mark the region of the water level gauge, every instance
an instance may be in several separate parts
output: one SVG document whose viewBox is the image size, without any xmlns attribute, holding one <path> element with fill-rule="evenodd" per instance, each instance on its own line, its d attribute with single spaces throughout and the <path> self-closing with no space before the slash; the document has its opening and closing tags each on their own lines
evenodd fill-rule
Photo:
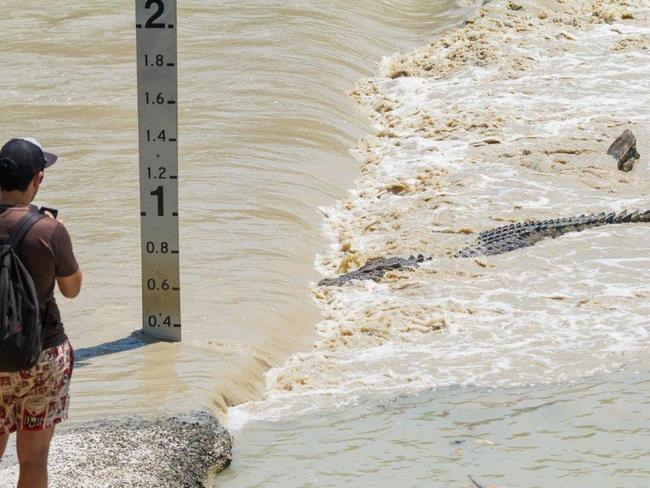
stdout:
<svg viewBox="0 0 650 488">
<path fill-rule="evenodd" d="M 136 17 L 140 185 L 143 326 L 144 334 L 161 339 L 176 341 L 181 341 L 178 199 L 177 51 L 176 0 L 136 0 Z"/>
</svg>

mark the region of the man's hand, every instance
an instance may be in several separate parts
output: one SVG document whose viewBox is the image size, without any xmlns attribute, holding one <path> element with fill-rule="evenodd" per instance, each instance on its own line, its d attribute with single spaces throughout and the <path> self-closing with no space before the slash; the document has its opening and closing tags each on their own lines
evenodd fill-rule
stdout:
<svg viewBox="0 0 650 488">
<path fill-rule="evenodd" d="M 48 210 L 44 210 L 43 213 L 46 217 L 51 218 L 56 220 L 60 223 L 62 224 L 64 223 L 62 219 L 56 217 Z"/>
</svg>

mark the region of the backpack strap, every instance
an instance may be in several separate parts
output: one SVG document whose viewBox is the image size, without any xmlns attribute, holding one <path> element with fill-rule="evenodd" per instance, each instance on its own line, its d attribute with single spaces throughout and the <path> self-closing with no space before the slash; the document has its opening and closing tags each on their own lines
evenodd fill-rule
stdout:
<svg viewBox="0 0 650 488">
<path fill-rule="evenodd" d="M 15 250 L 26 234 L 31 227 L 38 221 L 45 217 L 37 211 L 33 211 L 33 206 L 27 213 L 20 221 L 17 229 L 9 238 L 7 242 L 11 247 Z"/>
</svg>

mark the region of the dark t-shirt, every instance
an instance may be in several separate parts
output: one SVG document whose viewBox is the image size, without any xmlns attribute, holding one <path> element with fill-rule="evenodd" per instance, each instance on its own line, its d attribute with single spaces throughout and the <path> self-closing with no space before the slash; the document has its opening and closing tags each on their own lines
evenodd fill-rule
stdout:
<svg viewBox="0 0 650 488">
<path fill-rule="evenodd" d="M 58 307 L 54 297 L 55 277 L 68 277 L 75 273 L 79 268 L 74 255 L 70 237 L 63 224 L 54 219 L 46 217 L 34 223 L 18 246 L 17 253 L 23 263 L 33 278 L 43 316 L 43 349 L 62 344 L 67 338 L 65 334 Z M 27 205 L 6 205 L 0 204 L 0 242 L 5 242 L 11 233 L 16 231 L 19 222 L 29 209 Z"/>
</svg>

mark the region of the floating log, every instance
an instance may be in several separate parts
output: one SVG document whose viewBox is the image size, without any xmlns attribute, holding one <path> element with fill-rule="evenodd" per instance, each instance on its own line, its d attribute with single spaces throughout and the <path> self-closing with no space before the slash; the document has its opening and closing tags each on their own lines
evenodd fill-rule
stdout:
<svg viewBox="0 0 650 488">
<path fill-rule="evenodd" d="M 618 161 L 618 170 L 625 172 L 628 172 L 632 170 L 636 161 L 640 156 L 636 148 L 636 138 L 632 132 L 627 128 L 612 144 L 606 153 Z"/>
</svg>

